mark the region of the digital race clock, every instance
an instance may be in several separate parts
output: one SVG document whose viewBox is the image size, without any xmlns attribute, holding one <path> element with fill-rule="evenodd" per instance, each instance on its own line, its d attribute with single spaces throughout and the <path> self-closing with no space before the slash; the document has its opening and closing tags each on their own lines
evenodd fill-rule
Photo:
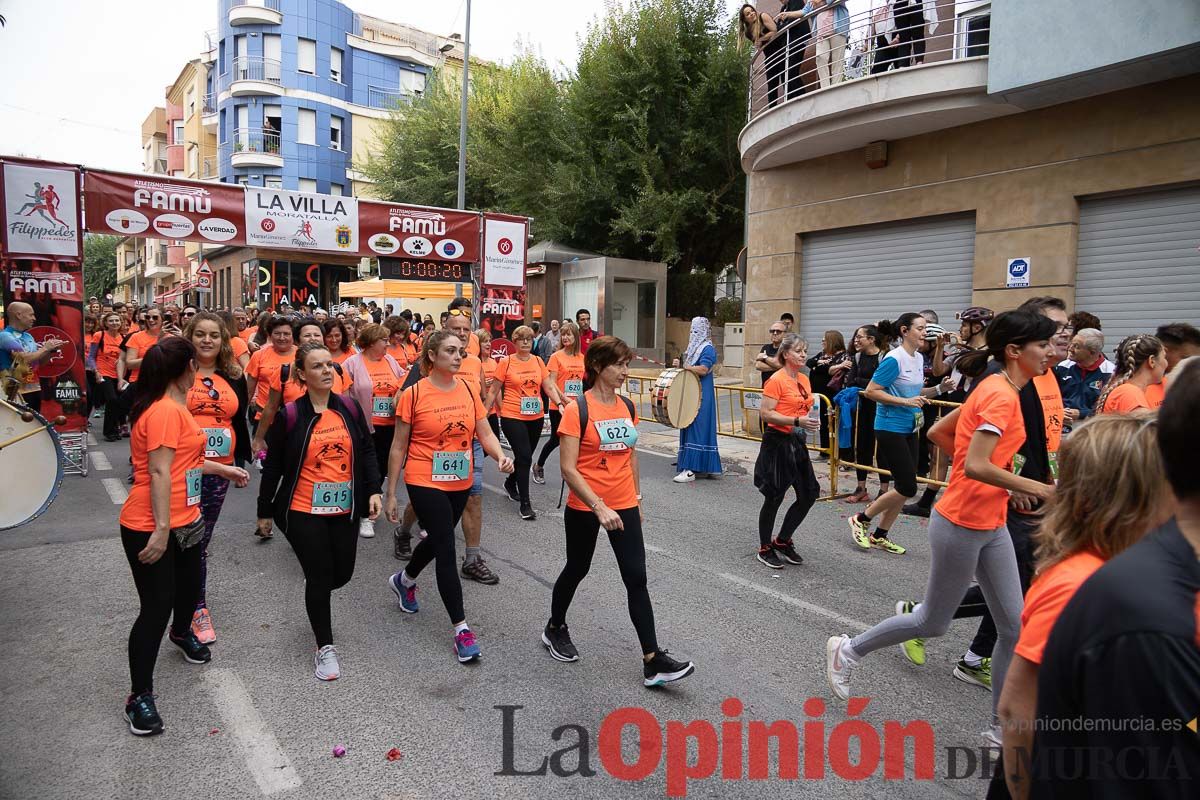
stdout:
<svg viewBox="0 0 1200 800">
<path fill-rule="evenodd" d="M 468 263 L 410 258 L 379 257 L 380 277 L 386 279 L 392 279 L 471 283 L 471 265 Z"/>
</svg>

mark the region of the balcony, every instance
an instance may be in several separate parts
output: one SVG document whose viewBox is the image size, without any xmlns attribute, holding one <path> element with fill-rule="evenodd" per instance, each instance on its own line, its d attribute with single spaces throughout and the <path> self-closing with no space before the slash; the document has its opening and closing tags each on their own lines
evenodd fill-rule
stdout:
<svg viewBox="0 0 1200 800">
<path fill-rule="evenodd" d="M 743 168 L 748 172 L 767 169 L 862 147 L 874 141 L 904 138 L 1019 112 L 1019 108 L 987 93 L 990 3 L 978 2 L 954 19 L 929 22 L 918 13 L 892 16 L 887 8 L 850 15 L 840 29 L 844 35 L 821 39 L 819 11 L 780 26 L 779 35 L 756 54 L 750 68 L 748 122 L 738 136 Z M 825 50 L 828 41 L 834 51 L 818 60 L 817 52 Z"/>
<path fill-rule="evenodd" d="M 219 53 L 219 29 L 213 29 L 204 32 L 204 45 L 201 54 L 201 60 L 207 64 L 211 64 L 217 60 Z"/>
<path fill-rule="evenodd" d="M 410 103 L 413 96 L 400 90 L 389 90 L 370 85 L 367 88 L 367 105 L 371 108 L 391 110 Z"/>
<path fill-rule="evenodd" d="M 282 84 L 282 70 L 280 61 L 256 56 L 241 56 L 233 59 L 230 72 L 222 78 L 229 81 L 229 89 L 232 97 L 264 94 L 281 96 L 285 93 Z"/>
<path fill-rule="evenodd" d="M 202 125 L 206 127 L 213 127 L 217 126 L 219 121 L 217 95 L 214 91 L 204 95 L 202 101 L 202 115 L 201 117 Z"/>
<path fill-rule="evenodd" d="M 281 154 L 280 134 L 272 131 L 238 129 L 234 131 L 232 144 L 231 163 L 232 167 L 255 167 L 282 168 L 284 160 Z"/>
<path fill-rule="evenodd" d="M 253 25 L 278 25 L 282 23 L 283 16 L 280 10 L 280 0 L 233 0 L 229 13 L 229 21 L 232 26 Z"/>
<path fill-rule="evenodd" d="M 215 156 L 206 156 L 201 160 L 200 169 L 200 178 L 203 180 L 214 180 L 219 178 L 219 159 Z"/>
</svg>

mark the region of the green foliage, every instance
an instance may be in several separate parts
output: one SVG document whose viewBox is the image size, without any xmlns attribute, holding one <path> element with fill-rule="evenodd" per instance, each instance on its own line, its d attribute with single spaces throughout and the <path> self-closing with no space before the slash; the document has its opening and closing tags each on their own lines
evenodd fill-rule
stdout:
<svg viewBox="0 0 1200 800">
<path fill-rule="evenodd" d="M 694 267 L 715 272 L 731 261 L 741 245 L 745 178 L 740 168 L 736 138 L 744 122 L 747 52 L 737 47 L 736 31 L 720 0 L 634 0 L 628 8 L 616 3 L 589 30 L 581 49 L 576 73 L 561 80 L 536 56 L 522 52 L 510 66 L 473 70 L 468 101 L 467 206 L 533 216 L 533 235 L 616 257 L 665 261 L 674 273 L 690 273 Z M 446 206 L 455 203 L 460 82 L 448 74 L 428 81 L 428 94 L 397 110 L 381 136 L 378 153 L 363 166 L 382 196 L 398 201 Z"/>
<path fill-rule="evenodd" d="M 121 237 L 113 235 L 105 235 L 87 234 L 84 240 L 84 256 L 83 263 L 85 299 L 92 296 L 103 298 L 105 294 L 112 291 L 116 285 L 116 249 Z"/>
<path fill-rule="evenodd" d="M 737 323 L 742 321 L 742 301 L 737 298 L 727 298 L 720 299 L 716 302 L 713 317 L 713 326 L 718 327 L 723 326 L 728 323 Z"/>
<path fill-rule="evenodd" d="M 715 282 L 715 273 L 705 271 L 689 273 L 669 273 L 667 285 L 667 315 L 671 317 L 690 319 L 697 316 L 712 317 L 713 313 Z"/>
</svg>

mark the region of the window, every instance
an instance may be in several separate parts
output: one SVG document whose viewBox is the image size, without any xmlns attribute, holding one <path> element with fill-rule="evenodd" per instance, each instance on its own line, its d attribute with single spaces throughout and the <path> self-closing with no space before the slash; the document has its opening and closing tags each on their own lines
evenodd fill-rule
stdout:
<svg viewBox="0 0 1200 800">
<path fill-rule="evenodd" d="M 342 150 L 342 118 L 330 115 L 330 147 L 337 150 Z"/>
<path fill-rule="evenodd" d="M 282 177 L 278 176 L 265 176 L 264 181 L 264 188 L 277 189 L 281 190 L 283 188 L 282 181 Z"/>
<path fill-rule="evenodd" d="M 236 183 L 242 186 L 249 186 L 250 184 L 248 176 L 241 175 L 236 177 Z"/>
<path fill-rule="evenodd" d="M 342 196 L 344 193 L 344 189 L 342 184 L 334 183 L 330 183 L 330 194 L 334 196 Z"/>
<path fill-rule="evenodd" d="M 297 70 L 302 73 L 316 75 L 316 42 L 310 39 L 298 38 L 298 53 Z"/>
<path fill-rule="evenodd" d="M 298 129 L 297 142 L 300 144 L 306 144 L 313 145 L 317 144 L 316 139 L 316 113 L 314 110 L 302 109 L 298 109 Z"/>
<path fill-rule="evenodd" d="M 309 193 L 317 193 L 317 184 L 315 179 L 304 178 L 300 178 L 298 184 L 299 191 Z"/>
<path fill-rule="evenodd" d="M 343 51 L 335 47 L 330 47 L 330 79 L 338 82 L 342 82 Z"/>
<path fill-rule="evenodd" d="M 184 122 L 181 120 L 176 120 L 173 124 L 173 135 L 172 144 L 182 144 L 184 140 Z"/>
<path fill-rule="evenodd" d="M 400 88 L 403 93 L 410 95 L 424 93 L 426 82 L 426 74 L 412 70 L 400 69 Z"/>
<path fill-rule="evenodd" d="M 186 93 L 186 112 L 187 118 L 191 118 L 195 113 L 196 109 L 194 88 L 189 88 Z"/>
<path fill-rule="evenodd" d="M 199 174 L 199 152 L 198 148 L 193 146 L 188 149 L 188 172 L 193 178 Z"/>
</svg>

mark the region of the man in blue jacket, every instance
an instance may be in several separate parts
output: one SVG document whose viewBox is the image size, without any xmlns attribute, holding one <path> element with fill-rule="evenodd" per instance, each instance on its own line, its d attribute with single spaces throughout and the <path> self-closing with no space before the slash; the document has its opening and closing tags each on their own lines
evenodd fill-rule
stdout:
<svg viewBox="0 0 1200 800">
<path fill-rule="evenodd" d="M 1070 358 L 1054 368 L 1062 392 L 1066 422 L 1065 429 L 1092 415 L 1100 393 L 1115 370 L 1115 365 L 1103 355 L 1104 337 L 1099 329 L 1085 328 L 1075 333 L 1068 350 Z"/>
</svg>

